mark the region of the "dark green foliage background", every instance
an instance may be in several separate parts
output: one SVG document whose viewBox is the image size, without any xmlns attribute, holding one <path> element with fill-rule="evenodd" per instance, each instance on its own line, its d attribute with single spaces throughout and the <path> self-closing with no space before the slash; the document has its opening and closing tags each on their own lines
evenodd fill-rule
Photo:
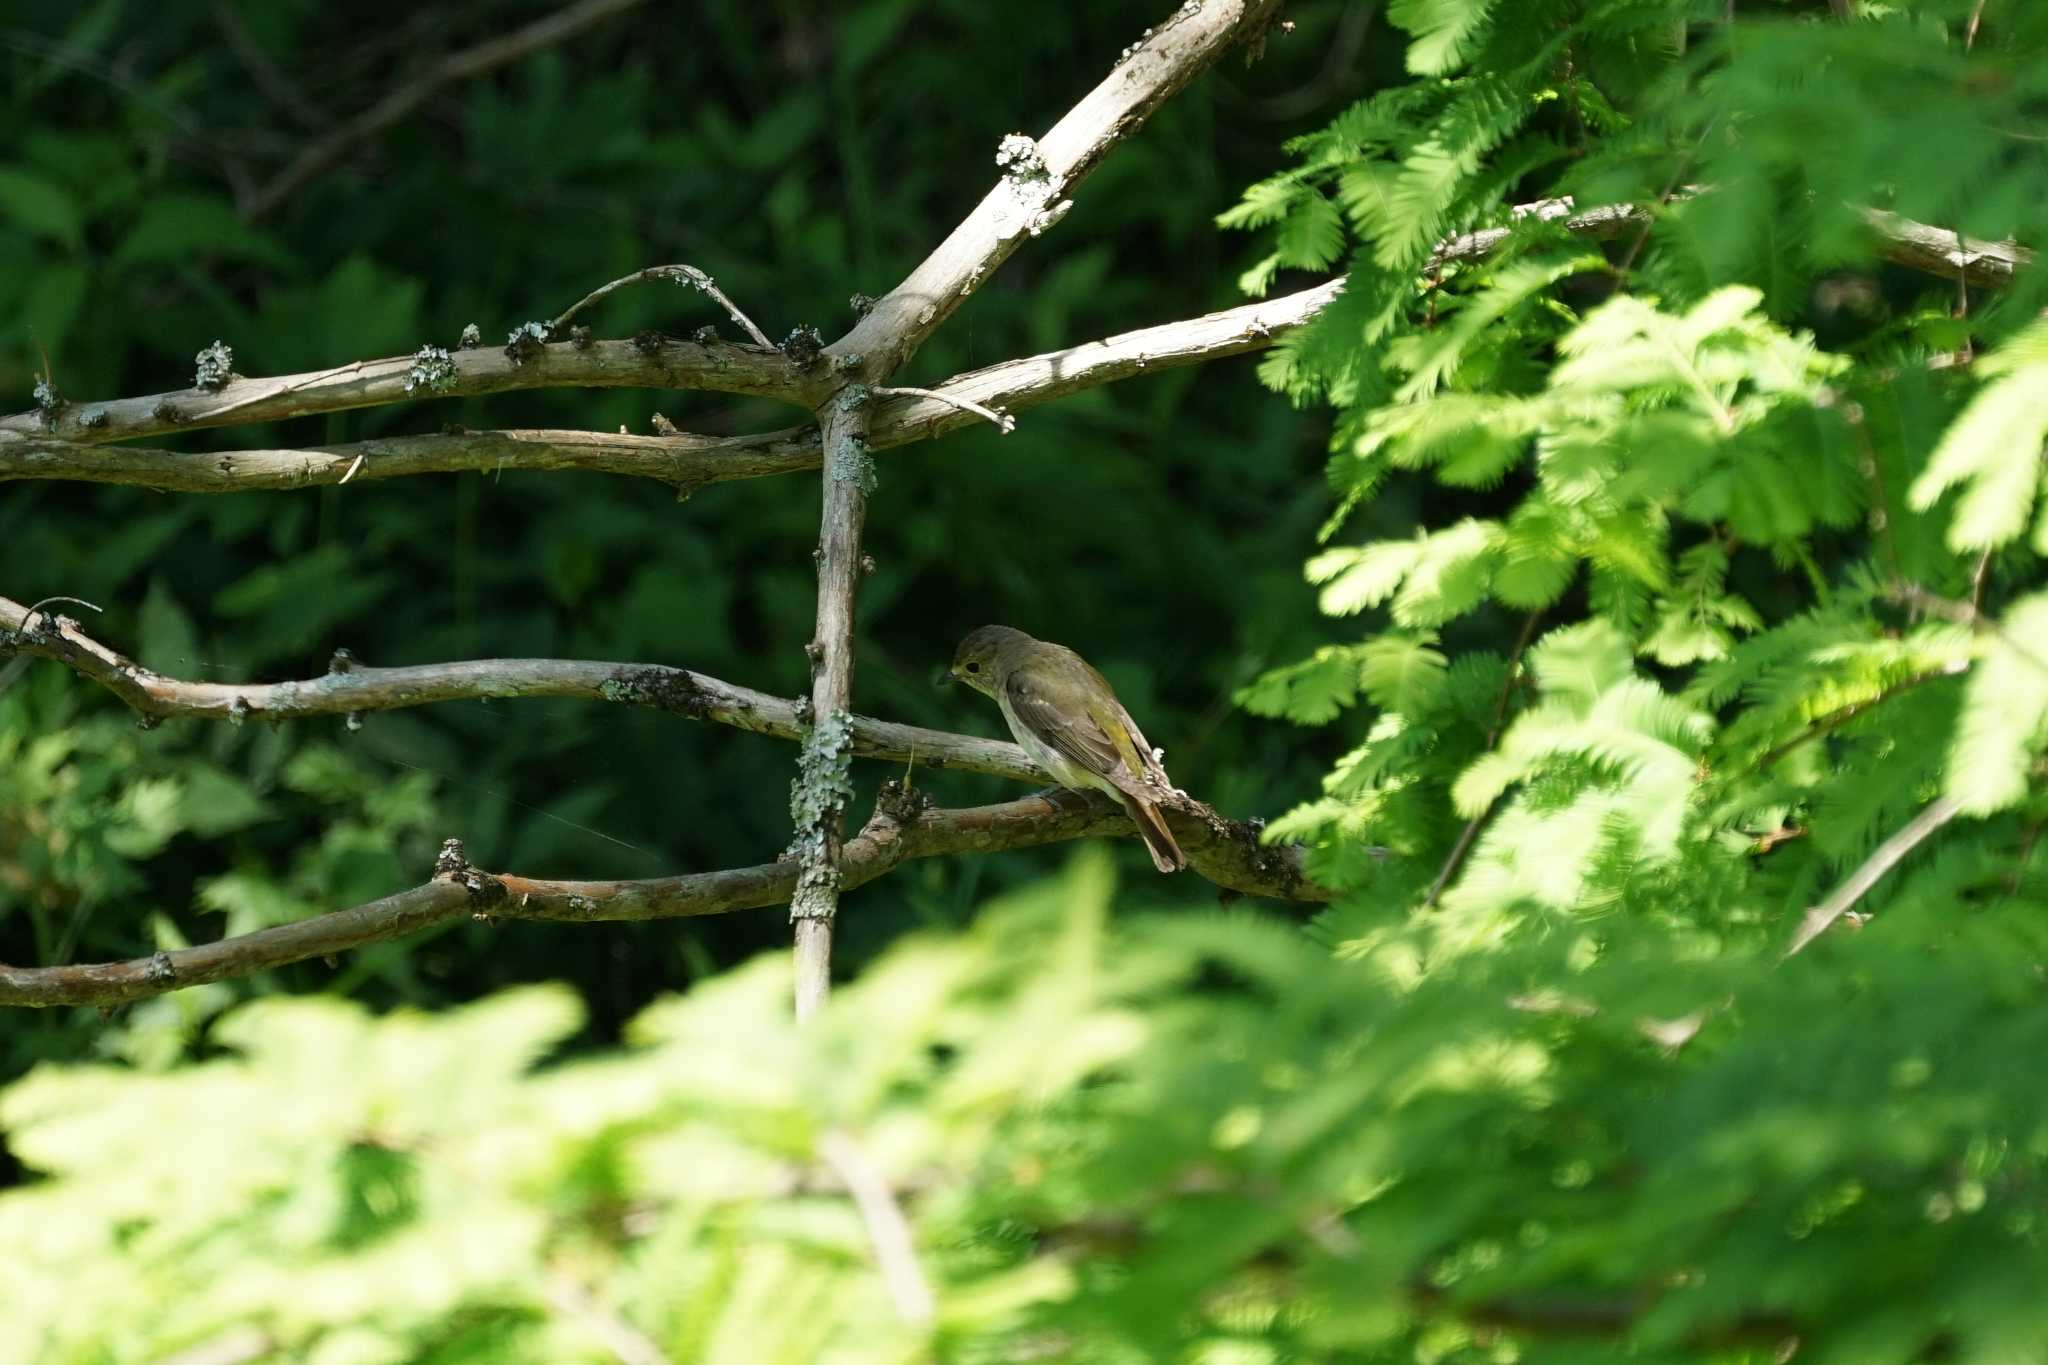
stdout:
<svg viewBox="0 0 2048 1365">
<path fill-rule="evenodd" d="M 246 375 L 291 372 L 452 342 L 474 320 L 490 341 L 641 265 L 684 260 L 708 271 L 775 336 L 806 322 L 833 336 L 850 324 L 849 295 L 884 292 L 987 191 L 1003 134 L 1043 131 L 1155 15 L 1156 3 L 1013 7 L 899 1 L 842 6 L 726 4 L 648 7 L 436 99 L 252 226 L 235 217 L 234 183 L 262 183 L 318 133 L 264 97 L 205 3 L 29 5 L 0 36 L 11 134 L 0 177 L 0 391 L 23 408 L 44 348 L 62 392 L 79 400 L 185 386 L 197 349 L 221 337 Z M 718 486 L 677 507 L 657 487 L 599 476 L 506 473 L 207 498 L 24 482 L 0 494 L 0 590 L 23 602 L 62 592 L 105 605 L 91 629 L 166 671 L 216 682 L 316 674 L 336 646 L 380 665 L 515 654 L 660 661 L 790 695 L 802 688 L 814 600 L 815 486 L 803 478 Z M 861 593 L 857 708 L 909 721 L 996 734 L 992 708 L 932 686 L 960 633 L 998 619 L 1074 645 L 1106 669 L 1187 786 L 1239 815 L 1282 810 L 1329 754 L 1228 704 L 1232 688 L 1303 647 L 1312 611 L 1297 552 L 1322 512 L 1319 427 L 1263 394 L 1240 361 L 1130 382 L 1031 413 L 1009 439 L 980 429 L 885 456 L 868 535 L 879 569 Z M 238 732 L 189 722 L 107 739 L 82 766 L 184 776 L 216 765 L 241 786 L 228 829 L 194 809 L 139 869 L 106 850 L 0 888 L 0 960 L 28 962 L 87 905 L 69 956 L 89 960 L 150 950 L 152 911 L 200 939 L 220 930 L 192 888 L 234 868 L 256 887 L 287 879 L 337 821 L 376 828 L 299 878 L 304 910 L 364 899 L 422 879 L 438 840 L 456 834 L 482 864 L 542 875 L 651 875 L 765 860 L 785 843 L 791 746 L 632 711 L 539 701 L 372 715 L 352 738 L 335 721 Z M 1021 252 L 919 355 L 905 384 L 1226 305 L 1247 248 L 1210 225 L 1244 183 L 1273 167 L 1276 145 L 1362 86 L 1368 71 L 1321 72 L 1336 6 L 1304 5 L 1258 67 L 1233 61 L 1168 107 L 1096 175 L 1059 232 Z M 340 982 L 374 1000 L 461 1000 L 510 981 L 569 976 L 608 1028 L 661 989 L 785 937 L 780 915 L 764 912 L 681 926 L 478 929 L 368 951 Z M 551 6 L 503 3 L 390 10 L 381 26 L 357 8 L 285 3 L 234 7 L 284 79 L 328 116 L 353 114 L 419 63 L 526 23 Z M 653 412 L 711 433 L 784 425 L 788 410 L 719 396 L 591 390 L 411 405 L 190 436 L 195 448 L 328 442 L 464 425 L 646 430 Z M 977 896 L 1047 865 L 1051 854 L 924 864 L 850 900 L 844 967 L 915 922 L 959 920 Z M 43 733 L 121 715 L 111 700 L 41 664 L 4 704 L 9 729 Z M 647 286 L 613 297 L 589 320 L 601 336 L 726 322 L 692 293 Z M 11 1021 L 1 1070 L 84 1042 L 62 1017 Z M 284 776 L 308 746 L 335 747 L 337 775 L 310 792 Z M 33 811 L 0 798 L 0 847 L 36 844 Z M 1007 794 L 991 779 L 934 778 L 940 800 L 977 803 Z M 283 974 L 291 989 L 316 989 L 337 975 L 317 964 Z M 1137 883 L 1141 898 L 1200 894 Z M 87 848 L 104 817 L 80 811 Z M 185 806 L 227 800 L 214 782 Z"/>
<path fill-rule="evenodd" d="M 0 1194 L 0 1356 L 101 1363 L 250 1340 L 285 1359 L 607 1360 L 623 1323 L 676 1362 L 1559 1362 L 2015 1362 L 2048 1359 L 2048 837 L 2048 271 L 1991 292 L 1885 260 L 1865 210 L 2048 244 L 2048 14 L 2020 3 L 1781 0 L 1388 0 L 1358 51 L 1338 6 L 1301 3 L 1262 67 L 1213 72 L 1107 163 L 1055 235 L 1024 250 L 919 357 L 912 382 L 1343 273 L 1339 299 L 1250 363 L 1138 380 L 882 461 L 861 641 L 861 709 L 992 733 L 989 708 L 929 686 L 962 629 L 996 617 L 1070 642 L 1103 664 L 1187 786 L 1295 841 L 1338 900 L 1310 921 L 1154 875 L 1128 846 L 917 865 L 850 902 L 844 984 L 817 1021 L 792 1022 L 781 916 L 635 929 L 480 928 L 141 1003 L 102 1025 L 84 1010 L 7 1021 L 0 1067 L 55 1057 L 0 1093 L 17 1183 Z M 681 258 L 712 271 L 771 328 L 843 325 L 848 293 L 884 289 L 983 193 L 1001 134 L 1043 128 L 1157 11 L 871 2 L 639 16 L 446 97 L 254 230 L 230 211 L 229 170 L 259 179 L 304 141 L 218 41 L 215 9 L 94 7 L 4 34 L 19 135 L 0 164 L 1 316 L 32 322 L 73 398 L 174 386 L 216 335 L 265 372 L 506 330 L 636 266 Z M 456 706 L 341 725 L 144 731 L 62 669 L 38 664 L 0 696 L 0 958 L 99 957 L 305 914 L 413 882 L 450 832 L 495 866 L 628 874 L 762 859 L 784 841 L 788 745 L 594 706 Z M 376 663 L 530 652 L 671 661 L 788 692 L 803 681 L 816 491 L 807 480 L 710 489 L 681 507 L 624 482 L 506 474 L 215 500 L 13 484 L 0 501 L 0 593 L 101 598 L 106 638 L 198 677 L 292 677 L 343 644 Z M 323 106 L 359 108 L 411 61 L 515 22 L 463 9 L 343 30 L 338 12 L 251 10 L 246 22 Z M 197 440 L 283 442 L 467 423 L 646 428 L 655 396 L 595 393 L 428 406 Z M 831 1146 L 846 1134 L 893 1184 L 937 1313 L 897 1312 Z M 1549 194 L 1642 208 L 1647 223 L 1599 244 L 1508 208 Z M 604 332 L 706 321 L 695 295 L 647 289 L 606 305 Z M 688 428 L 741 431 L 787 419 L 767 409 L 678 397 L 661 410 Z M 1432 260 L 1446 235 L 1514 222 L 1484 258 Z M 986 800 L 995 783 L 946 777 L 942 800 Z M 1808 909 L 1854 907 L 1801 947 Z M 33 347 L 0 348 L 25 395 Z"/>
</svg>

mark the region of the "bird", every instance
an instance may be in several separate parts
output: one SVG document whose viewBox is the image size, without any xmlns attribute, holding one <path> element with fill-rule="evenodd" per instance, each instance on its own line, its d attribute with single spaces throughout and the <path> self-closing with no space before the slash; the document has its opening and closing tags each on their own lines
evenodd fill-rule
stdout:
<svg viewBox="0 0 2048 1365">
<path fill-rule="evenodd" d="M 1182 870 L 1188 863 L 1159 809 L 1160 798 L 1176 793 L 1161 762 L 1105 678 L 1074 651 L 1006 626 L 988 625 L 973 630 L 961 640 L 949 670 L 951 677 L 995 699 L 1017 743 L 1065 789 L 1102 791 L 1120 803 L 1136 825 L 1155 866 L 1164 874 Z"/>
</svg>

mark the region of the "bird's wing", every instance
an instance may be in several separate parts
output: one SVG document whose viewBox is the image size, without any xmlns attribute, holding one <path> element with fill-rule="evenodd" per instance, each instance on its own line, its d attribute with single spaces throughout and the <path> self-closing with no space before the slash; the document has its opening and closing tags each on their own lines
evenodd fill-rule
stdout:
<svg viewBox="0 0 2048 1365">
<path fill-rule="evenodd" d="M 1145 792 L 1148 752 L 1141 758 L 1137 746 L 1143 742 L 1104 681 L 1100 695 L 1108 699 L 1108 714 L 1098 715 L 1093 707 L 1078 716 L 1057 708 L 1049 698 L 1049 692 L 1028 664 L 1012 670 L 1005 681 L 1005 694 L 1017 721 L 1066 759 L 1128 791 Z"/>
</svg>

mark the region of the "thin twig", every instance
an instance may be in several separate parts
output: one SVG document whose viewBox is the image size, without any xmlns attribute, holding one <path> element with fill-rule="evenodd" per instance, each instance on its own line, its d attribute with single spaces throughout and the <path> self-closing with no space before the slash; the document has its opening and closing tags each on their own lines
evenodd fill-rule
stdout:
<svg viewBox="0 0 2048 1365">
<path fill-rule="evenodd" d="M 552 1310 L 580 1323 L 623 1365 L 673 1365 L 668 1355 L 649 1337 L 615 1311 L 600 1302 L 581 1284 L 564 1272 L 546 1275 L 541 1284 L 541 1296 Z"/>
<path fill-rule="evenodd" d="M 19 618 L 12 628 L 26 633 L 32 630 L 34 618 L 41 613 L 43 608 L 54 603 L 65 603 L 83 607 L 97 614 L 103 614 L 103 608 L 95 604 L 80 598 L 69 596 L 48 596 L 37 601 L 21 611 Z"/>
<path fill-rule="evenodd" d="M 2048 658 L 2014 637 L 1993 618 L 1979 609 L 1974 603 L 1942 597 L 1913 582 L 1899 582 L 1892 585 L 1890 594 L 1894 600 L 1928 613 L 1995 637 L 2018 657 L 2043 672 L 2048 672 Z"/>
<path fill-rule="evenodd" d="M 1800 951 L 1844 913 L 1902 859 L 1959 813 L 1960 807 L 1951 797 L 1943 796 L 1933 801 L 1881 846 L 1826 900 L 1806 911 L 1796 934 L 1783 955 L 1788 958 Z"/>
<path fill-rule="evenodd" d="M 331 124 L 334 119 L 309 99 L 298 84 L 283 74 L 246 24 L 233 0 L 213 0 L 211 10 L 216 23 L 227 43 L 263 93 L 270 101 L 307 128 L 316 128 Z"/>
<path fill-rule="evenodd" d="M 929 1323 L 935 1312 L 935 1298 L 918 1261 L 912 1231 L 888 1183 L 857 1142 L 844 1130 L 831 1129 L 818 1136 L 817 1151 L 844 1183 L 861 1216 L 875 1254 L 878 1270 L 899 1318 L 911 1325 Z"/>
<path fill-rule="evenodd" d="M 587 0 L 451 55 L 396 88 L 363 113 L 307 147 L 291 164 L 247 199 L 243 216 L 252 221 L 268 215 L 317 176 L 332 167 L 358 145 L 371 140 L 413 112 L 447 85 L 479 76 L 569 38 L 599 22 L 638 5 L 642 0 Z"/>
<path fill-rule="evenodd" d="M 736 323 L 761 347 L 772 350 L 776 349 L 772 341 L 715 283 L 708 274 L 686 263 L 649 267 L 612 281 L 587 295 L 554 319 L 550 326 L 551 332 L 557 332 L 579 313 L 620 288 L 654 280 L 665 280 L 685 284 L 698 290 L 719 304 Z"/>
<path fill-rule="evenodd" d="M 923 398 L 943 403 L 992 423 L 1005 435 L 1014 431 L 1016 424 L 1015 417 L 998 409 L 986 406 L 970 399 L 949 394 L 941 390 L 903 386 L 875 387 L 871 392 L 878 398 L 898 397 Z"/>
<path fill-rule="evenodd" d="M 1686 148 L 1657 197 L 1655 208 L 1660 210 L 1668 204 L 1694 160 L 1699 149 L 1711 134 L 1719 116 L 1717 112 L 1708 122 L 1692 145 Z M 1643 215 L 1642 225 L 1616 268 L 1616 275 L 1624 278 L 1628 275 L 1646 242 L 1655 222 L 1656 216 L 1654 211 Z"/>
<path fill-rule="evenodd" d="M 1986 547 L 1982 552 L 1972 574 L 1970 601 L 1971 610 L 1981 613 L 1988 584 L 1988 571 L 1991 563 L 1993 552 L 1992 547 Z"/>
<path fill-rule="evenodd" d="M 1539 608 L 1526 616 L 1513 647 L 1502 686 L 1498 694 L 1484 748 L 1491 752 L 1504 727 L 1508 706 L 1517 680 L 1519 668 L 1543 611 Z M 1492 807 L 1491 802 L 1486 809 L 1473 816 L 1466 824 L 1429 889 L 1424 901 L 1424 908 L 1434 908 L 1468 853 Z"/>
</svg>

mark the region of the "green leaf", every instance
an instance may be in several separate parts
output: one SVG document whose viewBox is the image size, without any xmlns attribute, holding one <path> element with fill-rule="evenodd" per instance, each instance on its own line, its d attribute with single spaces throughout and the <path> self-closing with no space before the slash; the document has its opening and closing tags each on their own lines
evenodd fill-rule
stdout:
<svg viewBox="0 0 2048 1365">
<path fill-rule="evenodd" d="M 35 173 L 16 166 L 0 166 L 0 217 L 13 222 L 33 234 L 47 238 L 71 250 L 77 250 L 83 243 L 84 213 L 68 189 Z"/>
<path fill-rule="evenodd" d="M 1406 65 L 1411 73 L 1424 76 L 1443 75 L 1459 68 L 1485 36 L 1495 0 L 1391 0 L 1386 10 L 1388 21 L 1415 36 L 1407 50 Z"/>
<path fill-rule="evenodd" d="M 1436 638 L 1433 633 L 1411 634 L 1388 632 L 1363 645 L 1359 651 L 1359 679 L 1366 696 L 1378 707 L 1418 719 L 1441 696 L 1448 660 L 1434 645 Z"/>
<path fill-rule="evenodd" d="M 1348 647 L 1324 646 L 1307 660 L 1268 672 L 1233 696 L 1236 703 L 1255 714 L 1284 718 L 1301 725 L 1325 725 L 1356 700 L 1360 669 L 1358 654 Z"/>
<path fill-rule="evenodd" d="M 295 262 L 293 256 L 272 236 L 245 223 L 229 203 L 214 196 L 175 193 L 156 195 L 146 200 L 139 218 L 113 254 L 109 265 L 118 270 L 148 264 L 180 264 L 206 257 L 249 260 L 287 269 Z"/>
<path fill-rule="evenodd" d="M 1927 466 L 1910 488 L 1909 501 L 1914 510 L 1928 511 L 1950 487 L 1963 486 L 1947 535 L 1948 545 L 1961 552 L 1995 549 L 2023 533 L 2048 473 L 2043 460 L 2044 439 L 2048 439 L 2048 321 L 2038 321 L 1976 364 L 1977 373 L 1990 379 L 1944 433 Z M 2048 510 L 2044 510 L 2039 539 L 2048 547 Z"/>
<path fill-rule="evenodd" d="M 1969 679 L 1946 775 L 1945 789 L 1965 814 L 1987 815 L 2018 803 L 2029 791 L 2030 774 L 2048 740 L 2048 593 L 2038 593 L 2016 602 L 1981 646 L 1983 655 Z"/>
<path fill-rule="evenodd" d="M 153 577 L 140 609 L 138 623 L 139 637 L 138 660 L 150 669 L 176 677 L 192 678 L 199 675 L 202 663 L 199 639 L 190 617 L 172 593 L 162 577 Z"/>
</svg>

